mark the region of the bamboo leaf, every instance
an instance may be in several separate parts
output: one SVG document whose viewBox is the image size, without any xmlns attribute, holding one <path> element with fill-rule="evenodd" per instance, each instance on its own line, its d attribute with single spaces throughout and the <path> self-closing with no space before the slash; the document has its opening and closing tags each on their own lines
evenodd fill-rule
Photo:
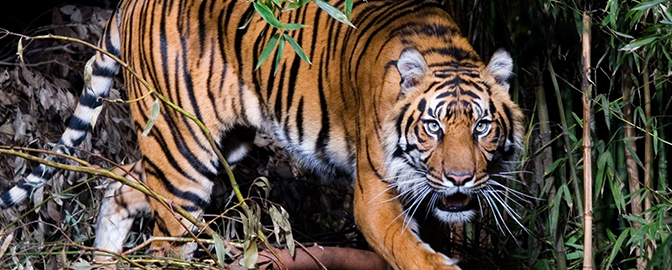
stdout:
<svg viewBox="0 0 672 270">
<path fill-rule="evenodd" d="M 287 7 L 286 7 L 282 10 L 283 12 L 293 10 L 301 7 L 307 3 L 311 1 L 309 0 L 300 0 L 298 1 L 290 3 Z"/>
<path fill-rule="evenodd" d="M 345 0 L 345 14 L 348 20 L 352 19 L 351 18 L 351 14 L 353 6 L 353 0 Z"/>
<path fill-rule="evenodd" d="M 577 115 L 573 112 L 572 111 L 572 115 L 578 125 L 582 128 L 583 128 L 583 120 Z"/>
<path fill-rule="evenodd" d="M 277 47 L 275 62 L 274 67 L 274 77 L 276 73 L 277 73 L 284 49 L 285 42 L 284 35 L 280 37 L 278 48 Z"/>
<path fill-rule="evenodd" d="M 659 38 L 656 36 L 652 36 L 654 37 L 649 37 L 641 39 L 638 39 L 628 44 L 619 50 L 621 50 L 631 52 L 635 51 L 641 47 L 653 42 L 654 41 Z"/>
<path fill-rule="evenodd" d="M 621 234 L 613 245 L 613 247 L 611 253 L 608 258 L 606 265 L 611 265 L 611 264 L 620 250 L 623 243 L 627 238 L 630 234 L 632 228 L 626 228 Z"/>
<path fill-rule="evenodd" d="M 148 119 L 142 134 L 142 138 L 146 137 L 155 123 L 157 118 L 160 111 L 160 101 L 157 97 L 157 99 L 155 99 L 150 110 L 150 115 L 149 119 Z"/>
<path fill-rule="evenodd" d="M 599 157 L 598 161 L 596 178 L 595 187 L 595 191 L 601 194 L 603 193 L 602 190 L 605 178 L 605 174 L 611 172 L 611 168 L 613 168 L 613 158 L 611 152 L 606 151 Z"/>
<path fill-rule="evenodd" d="M 643 225 L 649 224 L 648 223 L 648 221 L 646 219 L 632 215 L 625 215 L 624 218 L 631 221 L 641 223 Z"/>
<path fill-rule="evenodd" d="M 565 184 L 563 184 L 560 188 L 561 191 L 564 192 L 564 196 L 565 200 L 566 201 L 569 208 L 572 208 L 573 206 L 573 202 L 572 195 L 569 190 L 568 186 Z"/>
<path fill-rule="evenodd" d="M 623 182 L 616 177 L 611 179 L 610 183 L 610 187 L 614 201 L 616 205 L 619 212 L 623 212 L 626 210 L 626 206 L 625 199 L 622 192 L 624 186 Z"/>
<path fill-rule="evenodd" d="M 275 47 L 280 36 L 280 33 L 276 33 L 270 39 L 259 57 L 258 62 L 255 68 L 256 69 L 258 69 L 264 61 L 266 61 Z"/>
<path fill-rule="evenodd" d="M 556 160 L 545 170 L 544 175 L 548 175 L 552 173 L 556 168 L 559 165 L 564 162 L 565 159 L 564 158 L 560 158 Z"/>
<path fill-rule="evenodd" d="M 301 47 L 290 35 L 286 34 L 284 34 L 285 40 L 289 43 L 300 58 L 307 63 L 312 65 L 312 64 L 305 53 Z"/>
<path fill-rule="evenodd" d="M 307 25 L 300 24 L 294 23 L 286 23 L 285 26 L 286 30 L 295 30 L 309 26 Z"/>
<path fill-rule="evenodd" d="M 662 3 L 668 2 L 670 0 L 654 0 L 652 1 L 646 1 L 639 4 L 632 9 L 636 11 L 645 10 Z"/>
<path fill-rule="evenodd" d="M 243 246 L 244 250 L 243 259 L 240 260 L 240 265 L 245 267 L 249 269 L 254 269 L 257 261 L 258 255 L 257 244 L 256 240 L 252 239 L 252 240 L 248 239 L 244 241 Z"/>
<path fill-rule="evenodd" d="M 332 17 L 337 20 L 351 27 L 356 28 L 349 20 L 348 17 L 339 10 L 330 4 L 322 0 L 316 0 L 315 2 L 318 6 L 319 7 L 326 12 Z"/>
<path fill-rule="evenodd" d="M 577 252 L 572 252 L 567 254 L 566 256 L 567 260 L 573 260 L 582 259 L 583 257 L 583 252 L 579 251 L 575 251 Z"/>
<path fill-rule="evenodd" d="M 214 237 L 215 249 L 218 262 L 222 265 L 225 265 L 225 260 L 226 256 L 225 255 L 229 253 L 229 249 L 225 247 L 225 246 L 221 237 Z"/>
<path fill-rule="evenodd" d="M 557 227 L 558 225 L 558 219 L 560 215 L 560 207 L 562 199 L 562 196 L 563 192 L 557 192 L 555 198 L 552 202 L 552 207 L 550 212 L 549 213 L 549 225 L 550 223 L 549 229 L 553 229 Z"/>
<path fill-rule="evenodd" d="M 626 149 L 626 150 L 630 152 L 634 160 L 635 160 L 639 167 L 644 168 L 643 164 L 637 155 L 636 151 L 634 151 L 630 145 L 631 144 L 625 143 Z M 624 140 L 629 139 L 634 140 L 634 138 L 624 138 Z"/>
<path fill-rule="evenodd" d="M 285 28 L 283 24 L 276 18 L 272 10 L 267 6 L 259 1 L 254 1 L 253 5 L 257 13 L 267 22 L 271 25 L 279 29 L 284 30 L 285 30 Z"/>
<path fill-rule="evenodd" d="M 654 152 L 654 156 L 657 156 L 658 152 L 658 140 L 659 142 L 658 134 L 658 130 L 654 128 L 652 131 L 653 138 L 652 139 Z"/>
<path fill-rule="evenodd" d="M 609 105 L 609 101 L 607 97 L 604 95 L 600 94 L 601 99 L 604 113 L 605 120 L 605 124 L 606 124 L 608 130 L 610 130 L 611 125 L 611 113 L 608 112 Z"/>
<path fill-rule="evenodd" d="M 612 32 L 619 36 L 629 39 L 634 39 L 634 37 L 628 34 L 616 31 Z"/>
</svg>

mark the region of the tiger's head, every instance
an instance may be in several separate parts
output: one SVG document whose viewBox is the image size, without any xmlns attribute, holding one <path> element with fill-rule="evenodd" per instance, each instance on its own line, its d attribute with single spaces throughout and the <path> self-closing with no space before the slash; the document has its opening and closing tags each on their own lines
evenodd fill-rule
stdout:
<svg viewBox="0 0 672 270">
<path fill-rule="evenodd" d="M 404 202 L 406 216 L 412 216 L 421 204 L 425 204 L 439 220 L 449 223 L 466 221 L 475 216 L 479 203 L 494 207 L 501 199 L 499 191 L 489 185 L 504 186 L 490 178 L 496 175 L 505 175 L 521 146 L 524 131 L 521 110 L 512 102 L 508 92 L 509 86 L 507 82 L 512 73 L 512 59 L 505 50 L 497 50 L 486 67 L 477 56 L 467 59 L 438 57 L 430 50 L 421 51 L 411 46 L 402 51 L 396 64 L 401 81 L 399 95 L 387 122 L 386 160 L 388 181 L 395 188 Z"/>
</svg>

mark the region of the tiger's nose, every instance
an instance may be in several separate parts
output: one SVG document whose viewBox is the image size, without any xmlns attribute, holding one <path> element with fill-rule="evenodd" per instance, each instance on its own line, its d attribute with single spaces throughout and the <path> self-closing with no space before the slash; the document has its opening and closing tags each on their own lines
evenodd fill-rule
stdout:
<svg viewBox="0 0 672 270">
<path fill-rule="evenodd" d="M 473 174 L 468 172 L 450 172 L 445 174 L 445 179 L 453 183 L 457 186 L 461 186 L 462 185 L 466 182 L 473 178 Z"/>
</svg>

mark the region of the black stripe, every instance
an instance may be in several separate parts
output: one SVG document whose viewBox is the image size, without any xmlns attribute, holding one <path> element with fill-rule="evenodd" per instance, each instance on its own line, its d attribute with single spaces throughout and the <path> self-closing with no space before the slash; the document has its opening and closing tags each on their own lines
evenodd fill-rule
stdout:
<svg viewBox="0 0 672 270">
<path fill-rule="evenodd" d="M 206 194 L 208 195 L 206 200 L 202 199 L 198 194 L 188 191 L 183 191 L 174 186 L 171 181 L 167 179 L 164 173 L 149 159 L 145 159 L 146 169 L 146 174 L 153 175 L 163 182 L 163 184 L 167 191 L 176 196 L 184 200 L 191 201 L 194 205 L 194 207 L 200 207 L 200 209 L 205 209 L 209 204 L 210 194 Z M 175 181 L 180 181 L 180 179 L 171 179 Z"/>
<path fill-rule="evenodd" d="M 296 126 L 298 133 L 298 142 L 300 145 L 303 141 L 303 137 L 304 133 L 303 132 L 304 129 L 303 124 L 303 118 L 304 108 L 303 110 L 304 103 L 304 99 L 302 96 L 299 101 L 299 103 L 296 115 Z"/>
<path fill-rule="evenodd" d="M 155 224 L 155 228 L 159 228 L 157 229 L 165 236 L 172 236 L 166 226 L 165 220 L 160 216 L 158 214 L 155 210 L 153 213 L 154 222 Z M 173 217 L 168 217 L 171 218 Z"/>
<path fill-rule="evenodd" d="M 97 76 L 108 77 L 114 77 L 116 74 L 116 68 L 114 69 L 98 65 L 98 61 L 94 61 L 92 67 L 92 75 Z"/>
<path fill-rule="evenodd" d="M 90 125 L 89 121 L 87 121 L 78 117 L 77 115 L 73 115 L 70 120 L 68 127 L 68 129 L 79 131 L 88 132 Z"/>
<path fill-rule="evenodd" d="M 321 126 L 316 143 L 315 148 L 325 159 L 326 157 L 326 147 L 329 141 L 330 137 L 330 125 L 329 112 L 327 107 L 328 105 L 324 93 L 324 88 L 323 84 L 324 78 L 322 69 L 319 73 L 318 84 L 318 88 L 317 88 L 319 96 L 321 113 Z M 326 55 L 323 53 L 322 58 Z"/>
<path fill-rule="evenodd" d="M 410 128 L 413 123 L 415 119 L 414 119 L 413 115 L 410 115 L 407 120 L 406 122 L 406 126 L 404 130 L 404 136 L 409 133 Z"/>
<path fill-rule="evenodd" d="M 206 27 L 205 18 L 205 12 L 206 2 L 208 1 L 202 1 L 200 5 L 198 12 L 198 22 L 199 20 L 198 28 L 199 40 L 200 48 L 204 48 L 205 46 L 205 25 Z M 204 49 L 200 49 L 199 54 L 200 58 L 203 58 Z"/>
<path fill-rule="evenodd" d="M 44 180 L 51 179 L 52 175 L 53 168 L 49 167 L 47 169 L 46 165 L 40 165 L 36 168 L 35 168 L 31 174 L 38 177 L 43 179 Z M 32 193 L 33 186 L 29 184 L 28 185 L 26 181 L 22 181 L 23 185 L 22 186 L 20 182 L 17 186 L 25 190 L 31 190 Z M 29 188 L 31 189 L 26 189 Z"/>
<path fill-rule="evenodd" d="M 90 108 L 95 108 L 101 105 L 102 105 L 102 101 L 98 99 L 98 97 L 94 95 L 90 95 L 88 90 L 85 89 L 80 96 L 79 100 L 79 104 Z"/>
<path fill-rule="evenodd" d="M 509 120 L 507 121 L 511 122 L 513 121 L 512 114 L 510 109 L 506 104 L 502 104 L 503 109 L 506 116 L 506 119 L 503 120 Z M 504 125 L 504 129 L 507 131 L 508 135 L 508 139 L 513 142 L 514 141 L 513 136 L 513 124 L 511 127 L 507 127 L 506 122 L 506 121 L 502 121 L 502 122 Z"/>
<path fill-rule="evenodd" d="M 446 97 L 449 96 L 457 97 L 457 91 L 451 90 L 447 90 L 437 96 L 436 99 L 441 99 Z M 441 88 L 446 85 L 448 85 L 447 81 L 446 83 L 442 84 L 443 85 L 438 88 Z"/>
<path fill-rule="evenodd" d="M 395 126 L 397 130 L 397 135 L 400 137 L 402 137 L 401 126 L 405 114 L 410 104 L 407 104 L 403 106 L 398 116 L 397 117 L 396 124 Z"/>
<path fill-rule="evenodd" d="M 423 100 L 422 98 L 418 105 L 418 111 L 423 112 L 424 112 L 424 111 L 426 107 L 426 101 L 423 97 Z"/>
<path fill-rule="evenodd" d="M 450 56 L 456 59 L 457 61 L 468 60 L 475 62 L 481 62 L 480 58 L 475 52 L 455 47 L 450 47 L 446 48 L 432 48 L 425 50 L 420 53 L 423 55 L 437 53 L 446 56 Z"/>
<path fill-rule="evenodd" d="M 108 36 L 112 33 L 108 31 L 106 31 L 105 37 L 106 45 L 105 50 L 111 54 L 118 58 L 121 58 L 121 53 L 118 47 L 114 46 L 114 45 L 112 42 L 112 37 Z M 109 25 L 108 24 L 108 28 L 113 26 Z M 110 20 L 110 25 L 112 22 L 112 20 Z M 113 16 L 114 16 L 117 14 L 115 13 Z"/>
<path fill-rule="evenodd" d="M 460 94 L 468 96 L 475 100 L 479 100 L 482 98 L 475 93 L 471 91 L 467 90 L 462 90 Z"/>
</svg>

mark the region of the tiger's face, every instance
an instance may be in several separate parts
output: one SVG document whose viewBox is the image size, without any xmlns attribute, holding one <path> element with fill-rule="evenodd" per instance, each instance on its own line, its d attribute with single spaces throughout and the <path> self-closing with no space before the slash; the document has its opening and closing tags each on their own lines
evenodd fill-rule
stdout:
<svg viewBox="0 0 672 270">
<path fill-rule="evenodd" d="M 507 169 L 503 162 L 513 158 L 520 147 L 522 138 L 522 116 L 517 106 L 510 101 L 507 81 L 512 69 L 512 61 L 508 53 L 501 51 L 496 52 L 488 66 L 470 62 L 444 62 L 428 65 L 421 53 L 413 48 L 408 48 L 401 53 L 397 66 L 401 79 L 401 91 L 391 121 L 395 122 L 395 128 L 387 138 L 387 168 L 390 185 L 397 189 L 406 206 L 405 215 L 412 216 L 421 204 L 426 204 L 437 218 L 447 223 L 467 221 L 475 215 L 479 202 L 492 206 L 501 203 L 493 192 L 499 192 L 488 185 L 498 185 L 490 176 Z"/>
</svg>

